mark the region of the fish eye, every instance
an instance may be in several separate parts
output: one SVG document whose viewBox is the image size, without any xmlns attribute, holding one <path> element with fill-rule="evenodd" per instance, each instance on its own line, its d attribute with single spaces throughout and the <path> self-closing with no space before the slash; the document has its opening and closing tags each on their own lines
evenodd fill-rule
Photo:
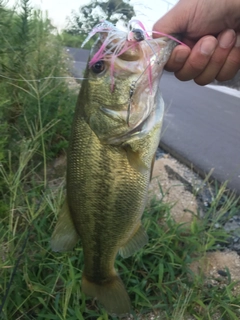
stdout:
<svg viewBox="0 0 240 320">
<path fill-rule="evenodd" d="M 103 60 L 101 60 L 97 61 L 97 62 L 93 64 L 91 68 L 94 73 L 97 74 L 98 74 L 104 71 L 105 67 L 105 64 Z"/>
</svg>

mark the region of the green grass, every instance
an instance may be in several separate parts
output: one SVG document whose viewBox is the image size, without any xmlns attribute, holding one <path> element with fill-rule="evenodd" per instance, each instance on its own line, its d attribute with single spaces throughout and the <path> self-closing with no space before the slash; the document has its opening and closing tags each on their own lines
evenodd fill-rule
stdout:
<svg viewBox="0 0 240 320">
<path fill-rule="evenodd" d="M 0 228 L 0 292 L 6 293 L 9 286 L 9 281 L 18 260 L 20 259 L 0 318 L 9 320 L 32 319 L 72 320 L 95 319 L 101 320 L 112 319 L 96 301 L 87 299 L 81 292 L 81 280 L 83 265 L 83 252 L 80 244 L 71 252 L 65 254 L 53 253 L 49 246 L 49 240 L 55 224 L 58 211 L 62 201 L 64 192 L 64 185 L 59 185 L 52 189 L 44 187 L 45 181 L 29 189 L 22 184 L 24 168 L 27 166 L 26 157 L 22 157 L 21 167 L 22 173 L 4 173 L 4 179 L 9 188 L 9 214 L 3 219 Z M 225 231 L 213 228 L 217 218 L 217 212 L 221 214 L 222 207 L 234 210 L 237 205 L 234 198 L 227 198 L 220 208 L 217 200 L 220 194 L 224 192 L 224 188 L 218 191 L 218 195 L 208 211 L 212 218 L 199 221 L 196 215 L 188 230 L 185 225 L 175 223 L 170 216 L 171 206 L 162 201 L 158 202 L 153 200 L 144 213 L 143 223 L 148 233 L 150 240 L 147 246 L 128 259 L 117 258 L 116 267 L 125 285 L 130 296 L 134 312 L 134 319 L 147 319 L 147 315 L 152 311 L 156 316 L 161 313 L 161 319 L 169 319 L 173 320 L 188 319 L 186 315 L 191 315 L 195 319 L 214 319 L 214 315 L 219 314 L 224 319 L 240 319 L 240 295 L 234 295 L 233 284 L 229 273 L 226 286 L 211 286 L 202 275 L 194 275 L 189 268 L 190 263 L 205 255 L 208 250 L 213 250 L 218 242 L 223 242 L 226 237 Z"/>
</svg>

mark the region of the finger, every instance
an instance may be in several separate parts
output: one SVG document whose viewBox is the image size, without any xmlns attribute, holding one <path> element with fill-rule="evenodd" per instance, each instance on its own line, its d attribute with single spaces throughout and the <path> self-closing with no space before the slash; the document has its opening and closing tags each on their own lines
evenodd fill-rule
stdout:
<svg viewBox="0 0 240 320">
<path fill-rule="evenodd" d="M 212 55 L 208 64 L 201 74 L 194 79 L 195 82 L 200 85 L 205 85 L 213 81 L 219 73 L 222 68 L 227 60 L 230 53 L 236 41 L 236 34 L 234 30 L 230 29 L 222 32 L 218 37 L 218 45 Z"/>
<path fill-rule="evenodd" d="M 205 36 L 200 39 L 192 49 L 192 50 L 189 57 L 182 68 L 179 71 L 175 72 L 175 75 L 179 80 L 186 81 L 190 80 L 195 78 L 201 74 L 208 64 L 217 46 L 218 42 L 216 38 L 212 36 Z"/>
<path fill-rule="evenodd" d="M 216 78 L 219 81 L 224 81 L 232 79 L 236 74 L 240 68 L 240 33 L 237 34 L 237 39 L 235 45 L 229 54 L 225 63 L 218 74 Z"/>
<path fill-rule="evenodd" d="M 175 47 L 165 67 L 166 70 L 171 72 L 175 72 L 181 69 L 184 65 L 186 61 L 190 54 L 191 50 L 189 47 L 181 45 L 177 45 L 179 46 Z"/>
</svg>

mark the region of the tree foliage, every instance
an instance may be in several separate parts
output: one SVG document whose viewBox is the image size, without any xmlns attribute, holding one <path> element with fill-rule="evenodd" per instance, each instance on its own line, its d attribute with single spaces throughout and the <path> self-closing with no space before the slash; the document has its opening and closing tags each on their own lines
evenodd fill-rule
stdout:
<svg viewBox="0 0 240 320">
<path fill-rule="evenodd" d="M 92 29 L 96 25 L 103 20 L 107 20 L 115 24 L 119 21 L 121 21 L 126 25 L 131 18 L 135 15 L 134 7 L 128 2 L 131 0 L 111 0 L 105 1 L 91 0 L 90 4 L 80 7 L 79 12 L 73 11 L 71 16 L 68 20 L 68 25 L 65 31 L 74 35 L 78 34 L 82 34 L 87 35 Z"/>
</svg>

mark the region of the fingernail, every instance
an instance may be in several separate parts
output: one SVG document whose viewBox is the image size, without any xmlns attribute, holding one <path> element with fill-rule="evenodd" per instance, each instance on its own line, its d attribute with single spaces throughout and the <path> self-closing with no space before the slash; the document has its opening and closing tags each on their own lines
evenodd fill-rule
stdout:
<svg viewBox="0 0 240 320">
<path fill-rule="evenodd" d="M 219 39 L 219 45 L 220 47 L 226 49 L 224 48 L 228 48 L 232 45 L 236 38 L 236 34 L 235 31 L 230 29 L 231 30 L 228 30 L 221 35 Z"/>
<path fill-rule="evenodd" d="M 217 41 L 213 41 L 213 39 L 206 39 L 206 41 L 205 39 L 201 45 L 200 50 L 202 54 L 207 56 L 211 56 L 215 49 L 217 45 Z"/>
<path fill-rule="evenodd" d="M 185 61 L 187 58 L 189 54 L 190 53 L 185 51 L 185 50 L 181 50 L 177 52 L 175 56 L 175 62 L 180 63 L 186 62 Z"/>
<path fill-rule="evenodd" d="M 235 47 L 239 48 L 240 46 L 240 35 L 239 33 L 236 39 Z"/>
</svg>

